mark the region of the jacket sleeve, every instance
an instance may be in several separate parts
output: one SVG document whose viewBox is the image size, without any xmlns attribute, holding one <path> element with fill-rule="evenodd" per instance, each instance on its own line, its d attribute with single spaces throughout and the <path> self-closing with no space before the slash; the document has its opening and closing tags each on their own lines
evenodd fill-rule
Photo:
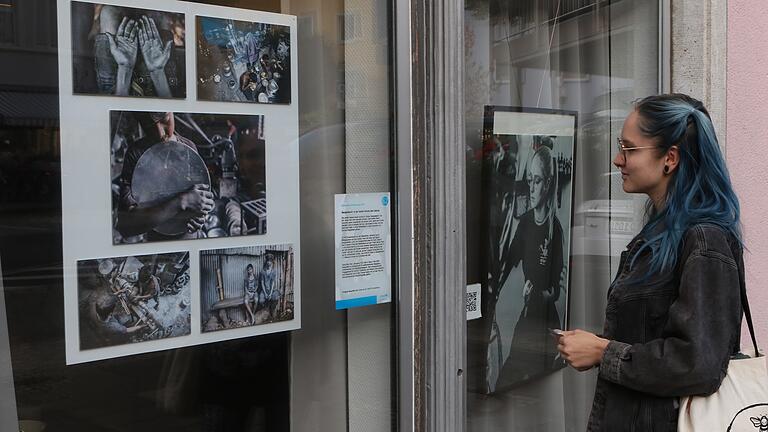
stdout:
<svg viewBox="0 0 768 432">
<path fill-rule="evenodd" d="M 715 393 L 724 377 L 732 349 L 737 342 L 740 329 L 741 315 L 739 271 L 735 259 L 713 249 L 688 255 L 682 269 L 678 297 L 670 306 L 668 319 L 663 332 L 663 337 L 646 343 L 631 345 L 611 340 L 604 353 L 599 369 L 599 377 L 640 392 L 666 397 L 674 397 Z"/>
</svg>

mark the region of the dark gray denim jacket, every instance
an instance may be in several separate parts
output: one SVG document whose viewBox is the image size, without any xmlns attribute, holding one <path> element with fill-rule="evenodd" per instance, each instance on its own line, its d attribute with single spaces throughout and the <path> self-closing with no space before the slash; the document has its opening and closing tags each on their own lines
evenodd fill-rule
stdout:
<svg viewBox="0 0 768 432">
<path fill-rule="evenodd" d="M 588 431 L 677 431 L 677 397 L 688 395 L 707 395 L 716 391 L 725 375 L 730 356 L 739 350 L 741 318 L 740 284 L 743 280 L 743 261 L 741 245 L 730 234 L 715 225 L 700 224 L 687 229 L 675 270 L 641 279 L 648 271 L 650 252 L 646 247 L 630 269 L 631 260 L 645 240 L 638 235 L 622 254 L 618 273 L 609 290 L 603 337 L 611 340 L 602 358 Z"/>
</svg>

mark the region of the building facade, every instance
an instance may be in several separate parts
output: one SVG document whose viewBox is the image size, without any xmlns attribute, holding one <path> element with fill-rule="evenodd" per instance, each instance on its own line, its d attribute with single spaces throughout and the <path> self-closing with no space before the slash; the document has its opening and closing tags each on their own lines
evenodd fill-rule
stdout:
<svg viewBox="0 0 768 432">
<path fill-rule="evenodd" d="M 0 430 L 359 431 L 581 431 L 586 427 L 597 373 L 568 369 L 549 344 L 549 329 L 578 328 L 601 331 L 607 292 L 625 246 L 644 224 L 646 198 L 624 194 L 612 163 L 623 122 L 637 98 L 662 92 L 684 92 L 702 100 L 712 115 L 741 202 L 747 249 L 747 284 L 760 343 L 768 343 L 767 295 L 760 288 L 768 252 L 762 244 L 765 179 L 759 152 L 765 113 L 764 36 L 768 10 L 759 0 L 449 0 L 438 2 L 419 0 L 161 0 L 0 0 L 0 374 Z M 367 232 L 345 245 L 369 242 L 345 253 L 340 239 L 353 222 L 339 215 L 339 195 L 374 194 L 386 209 Z M 342 291 L 370 290 L 370 278 L 345 280 L 344 274 L 364 271 L 339 264 L 351 254 L 382 257 L 380 270 L 365 269 L 388 280 L 365 306 Z M 553 293 L 545 303 L 529 300 L 541 290 Z M 143 189 L 164 196 L 143 201 Z"/>
</svg>

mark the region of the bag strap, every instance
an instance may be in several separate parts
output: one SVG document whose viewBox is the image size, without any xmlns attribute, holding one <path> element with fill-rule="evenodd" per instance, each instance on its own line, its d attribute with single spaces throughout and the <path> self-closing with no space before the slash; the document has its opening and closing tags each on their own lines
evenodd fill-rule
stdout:
<svg viewBox="0 0 768 432">
<path fill-rule="evenodd" d="M 755 351 L 755 357 L 760 356 L 751 315 L 745 284 L 745 274 L 743 257 L 740 257 L 739 264 L 740 289 L 741 297 L 741 302 L 744 315 L 746 319 L 753 346 Z"/>
</svg>

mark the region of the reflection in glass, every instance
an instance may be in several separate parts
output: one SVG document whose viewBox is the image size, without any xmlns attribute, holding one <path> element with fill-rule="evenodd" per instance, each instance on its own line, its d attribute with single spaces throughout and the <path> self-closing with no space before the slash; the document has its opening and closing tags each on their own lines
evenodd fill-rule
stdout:
<svg viewBox="0 0 768 432">
<path fill-rule="evenodd" d="M 483 319 L 468 322 L 468 430 L 482 432 L 501 430 L 532 431 L 579 431 L 585 429 L 594 387 L 594 372 L 579 374 L 568 368 L 541 375 L 530 372 L 537 368 L 541 371 L 547 358 L 527 358 L 516 350 L 515 332 L 524 303 L 525 280 L 521 275 L 516 283 L 499 277 L 504 272 L 485 266 L 501 255 L 501 247 L 488 242 L 488 231 L 504 225 L 493 221 L 500 209 L 511 208 L 510 214 L 519 219 L 536 199 L 538 178 L 529 168 L 532 189 L 527 183 L 528 176 L 521 173 L 529 163 L 519 150 L 525 146 L 521 140 L 483 135 L 484 107 L 488 105 L 572 111 L 578 113 L 577 146 L 569 159 L 573 190 L 572 221 L 557 213 L 557 218 L 571 243 L 570 254 L 564 253 L 563 261 L 568 269 L 568 291 L 561 291 L 556 304 L 568 309 L 567 319 L 560 318 L 560 325 L 601 332 L 606 293 L 620 251 L 640 226 L 642 205 L 623 194 L 610 162 L 616 153 L 614 141 L 634 99 L 657 92 L 658 50 L 658 7 L 656 2 L 619 1 L 607 3 L 594 0 L 564 1 L 525 0 L 513 2 L 494 0 L 465 0 L 465 87 L 467 178 L 467 284 L 489 282 L 482 294 L 492 299 L 481 299 Z M 499 305 L 506 294 L 517 297 L 517 308 L 491 308 L 497 294 Z M 490 385 L 511 376 L 518 385 L 504 389 Z M 509 371 L 494 375 L 488 359 L 495 359 L 496 369 Z M 502 178 L 516 178 L 505 185 Z"/>
</svg>

